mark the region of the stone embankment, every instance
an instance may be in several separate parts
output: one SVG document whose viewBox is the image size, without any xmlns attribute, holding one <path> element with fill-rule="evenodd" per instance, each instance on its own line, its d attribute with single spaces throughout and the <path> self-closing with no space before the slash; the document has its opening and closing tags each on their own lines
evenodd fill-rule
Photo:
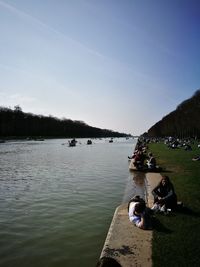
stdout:
<svg viewBox="0 0 200 267">
<path fill-rule="evenodd" d="M 101 267 L 110 265 L 104 265 L 103 262 L 104 258 L 112 258 L 116 260 L 122 267 L 148 267 L 152 266 L 152 237 L 153 233 L 152 230 L 142 230 L 133 225 L 129 220 L 128 213 L 128 203 L 125 203 L 116 208 L 105 242 L 100 258 L 102 262 Z M 144 173 L 146 186 L 145 185 L 146 193 L 146 202 L 148 207 L 152 207 L 153 203 L 153 197 L 151 193 L 152 189 L 156 186 L 161 179 L 161 175 L 158 173 L 152 173 Z"/>
</svg>

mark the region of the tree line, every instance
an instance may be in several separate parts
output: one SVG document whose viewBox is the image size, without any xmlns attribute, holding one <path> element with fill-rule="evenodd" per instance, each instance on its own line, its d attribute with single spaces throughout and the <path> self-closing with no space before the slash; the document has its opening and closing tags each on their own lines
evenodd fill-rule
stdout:
<svg viewBox="0 0 200 267">
<path fill-rule="evenodd" d="M 181 104 L 177 106 L 176 110 L 175 110 L 164 117 L 158 122 L 150 128 L 146 134 L 151 137 L 159 137 L 172 136 L 180 138 L 200 138 L 200 89 L 196 91 L 192 97 L 182 102 Z"/>
<path fill-rule="evenodd" d="M 51 116 L 36 115 L 31 113 L 27 113 L 23 112 L 20 106 L 15 106 L 14 109 L 9 108 L 5 107 L 0 107 L 0 138 L 17 138 L 32 137 L 61 138 L 63 137 L 68 138 L 100 137 L 124 137 L 129 135 L 106 129 L 102 129 L 94 127 L 88 125 L 82 121 L 74 121 L 70 119 L 61 119 Z"/>
</svg>

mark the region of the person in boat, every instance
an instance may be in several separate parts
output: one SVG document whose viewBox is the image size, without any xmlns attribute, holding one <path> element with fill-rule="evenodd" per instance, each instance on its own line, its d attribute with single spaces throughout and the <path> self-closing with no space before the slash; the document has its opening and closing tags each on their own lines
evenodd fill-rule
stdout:
<svg viewBox="0 0 200 267">
<path fill-rule="evenodd" d="M 77 141 L 74 139 L 70 140 L 72 141 L 67 141 L 69 142 L 69 146 L 76 146 Z"/>
<path fill-rule="evenodd" d="M 129 201 L 128 208 L 128 210 L 129 220 L 135 224 L 138 228 L 146 230 L 147 229 L 151 229 L 151 224 L 149 215 L 147 211 L 145 201 L 139 196 L 137 196 L 135 197 Z"/>
<path fill-rule="evenodd" d="M 169 209 L 172 210 L 176 208 L 177 204 L 177 197 L 174 190 L 174 187 L 170 180 L 168 176 L 162 176 L 162 178 L 158 185 L 153 189 L 152 193 L 154 197 L 154 204 L 152 208 L 152 210 L 166 212 L 168 208 Z"/>
<path fill-rule="evenodd" d="M 146 164 L 147 164 L 148 169 L 152 169 L 150 170 L 156 169 L 156 160 L 152 153 L 150 151 L 148 154 L 148 159 Z"/>
<path fill-rule="evenodd" d="M 92 144 L 92 140 L 88 139 L 87 142 L 88 145 Z"/>
</svg>

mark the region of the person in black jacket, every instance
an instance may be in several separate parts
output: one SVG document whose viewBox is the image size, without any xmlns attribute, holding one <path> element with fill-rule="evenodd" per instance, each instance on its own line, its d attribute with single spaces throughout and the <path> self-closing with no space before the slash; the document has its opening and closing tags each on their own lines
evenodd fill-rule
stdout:
<svg viewBox="0 0 200 267">
<path fill-rule="evenodd" d="M 170 180 L 168 176 L 162 176 L 162 178 L 159 184 L 153 189 L 152 193 L 154 197 L 154 207 L 152 207 L 153 210 L 155 206 L 156 207 L 159 207 L 160 210 L 165 212 L 168 209 L 175 209 L 177 205 L 177 197 L 174 190 L 174 187 Z"/>
</svg>

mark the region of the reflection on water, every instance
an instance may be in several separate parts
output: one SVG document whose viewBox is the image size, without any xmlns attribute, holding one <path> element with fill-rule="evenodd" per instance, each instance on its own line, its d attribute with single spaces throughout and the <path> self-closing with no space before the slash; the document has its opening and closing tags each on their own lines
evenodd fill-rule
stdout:
<svg viewBox="0 0 200 267">
<path fill-rule="evenodd" d="M 135 174 L 133 176 L 133 181 L 135 185 L 135 192 L 136 190 L 135 194 L 140 196 L 144 199 L 146 198 L 145 183 L 145 173 L 141 172 L 135 172 Z"/>
<path fill-rule="evenodd" d="M 135 172 L 130 172 L 126 186 L 124 195 L 123 199 L 123 203 L 125 203 L 129 201 L 133 196 L 138 195 L 142 198 L 145 199 L 146 199 L 145 182 L 145 173 L 137 171 L 133 171 Z"/>
<path fill-rule="evenodd" d="M 133 140 L 115 139 L 113 143 L 109 143 L 108 140 L 93 140 L 93 145 L 86 146 L 87 139 L 80 139 L 76 147 L 67 147 L 68 140 L 64 140 L 45 140 L 44 142 L 26 141 L 7 142 L 0 145 L 0 262 L 0 266 L 18 266 L 22 267 L 43 266 L 66 266 L 74 267 L 87 266 L 94 266 L 100 254 L 115 209 L 121 202 L 128 178 L 133 180 L 129 173 L 127 157 L 133 150 Z"/>
</svg>

